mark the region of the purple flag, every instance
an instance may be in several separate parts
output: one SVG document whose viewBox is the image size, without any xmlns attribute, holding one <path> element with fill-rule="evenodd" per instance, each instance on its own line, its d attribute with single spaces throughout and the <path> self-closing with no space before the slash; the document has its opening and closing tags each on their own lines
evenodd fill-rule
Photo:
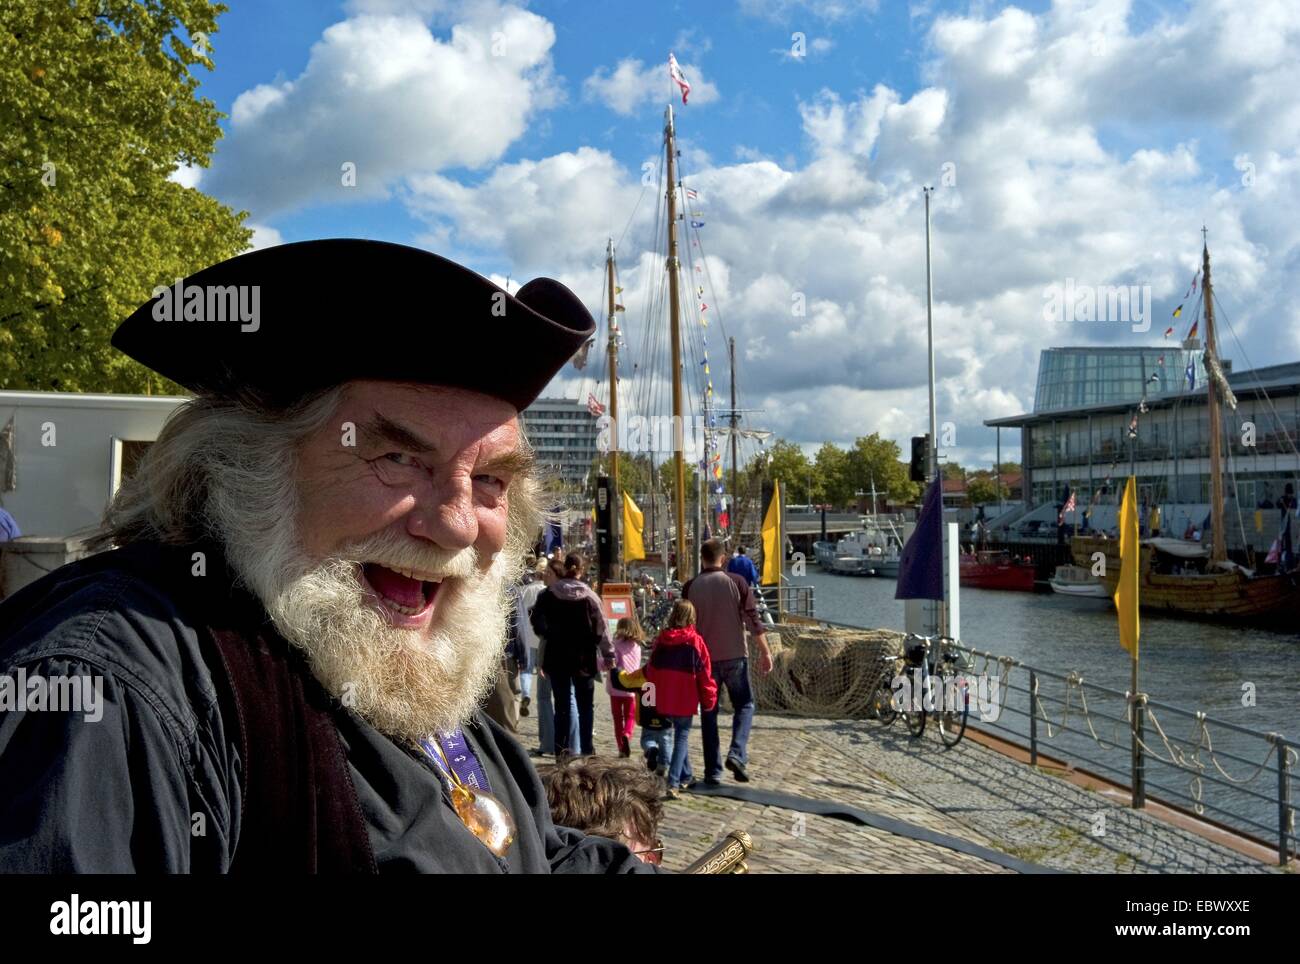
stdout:
<svg viewBox="0 0 1300 964">
<path fill-rule="evenodd" d="M 940 479 L 936 478 L 931 484 L 918 517 L 915 530 L 902 550 L 895 599 L 921 599 L 944 600 L 943 585 L 942 496 Z"/>
</svg>

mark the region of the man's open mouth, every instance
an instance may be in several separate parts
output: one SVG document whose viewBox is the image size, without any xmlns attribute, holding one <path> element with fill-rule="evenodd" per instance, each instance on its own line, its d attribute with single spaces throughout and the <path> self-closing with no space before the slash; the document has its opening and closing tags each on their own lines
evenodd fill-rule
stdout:
<svg viewBox="0 0 1300 964">
<path fill-rule="evenodd" d="M 363 578 L 370 589 L 384 606 L 400 616 L 417 617 L 428 615 L 432 610 L 442 582 L 441 576 L 391 568 L 375 563 L 364 563 L 362 569 Z"/>
</svg>

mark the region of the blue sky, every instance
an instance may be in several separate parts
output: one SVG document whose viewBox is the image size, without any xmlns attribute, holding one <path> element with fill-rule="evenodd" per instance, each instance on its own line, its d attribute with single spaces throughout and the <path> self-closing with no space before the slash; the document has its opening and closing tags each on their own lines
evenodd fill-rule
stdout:
<svg viewBox="0 0 1300 964">
<path fill-rule="evenodd" d="M 747 405 L 762 409 L 769 428 L 808 447 L 877 431 L 901 441 L 918 431 L 925 407 L 923 225 L 919 187 L 953 171 L 934 199 L 939 416 L 959 427 L 953 458 L 987 462 L 994 438 L 981 421 L 1029 410 L 1040 349 L 1073 344 L 1155 344 L 1196 265 L 1201 224 L 1209 225 L 1221 297 L 1254 361 L 1300 358 L 1300 316 L 1285 295 L 1300 264 L 1300 109 L 1290 92 L 1300 71 L 1300 26 L 1288 1 L 1061 0 L 1029 3 L 910 3 L 887 0 L 722 0 L 688 3 L 468 0 L 230 1 L 201 90 L 230 116 L 211 169 L 187 177 L 228 204 L 248 209 L 259 245 L 326 236 L 372 237 L 429 247 L 504 281 L 545 274 L 562 279 L 597 310 L 605 238 L 629 230 L 619 254 L 629 289 L 629 319 L 639 308 L 631 288 L 655 270 L 645 210 L 632 221 L 642 164 L 659 153 L 662 110 L 672 93 L 664 62 L 672 49 L 695 87 L 689 106 L 677 108 L 683 171 L 701 193 L 716 306 L 728 316 L 740 347 Z M 1043 315 L 1047 290 L 1070 279 L 1079 285 L 1139 284 L 1151 288 L 1150 329 L 1054 322 Z M 551 390 L 579 397 L 592 386 L 569 371 Z M 357 163 L 357 189 L 337 183 L 342 162 Z M 789 56 L 796 31 L 804 35 L 804 57 Z M 807 314 L 791 318 L 795 297 L 806 300 Z"/>
</svg>

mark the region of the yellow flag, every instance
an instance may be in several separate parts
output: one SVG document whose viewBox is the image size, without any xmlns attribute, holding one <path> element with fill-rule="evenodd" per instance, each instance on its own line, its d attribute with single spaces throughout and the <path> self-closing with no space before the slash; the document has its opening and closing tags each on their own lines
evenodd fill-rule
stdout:
<svg viewBox="0 0 1300 964">
<path fill-rule="evenodd" d="M 643 537 L 644 515 L 626 491 L 623 494 L 623 561 L 638 560 L 645 558 L 645 554 Z"/>
<path fill-rule="evenodd" d="M 1254 513 L 1254 528 L 1257 533 L 1263 533 L 1263 511 L 1258 509 Z"/>
<path fill-rule="evenodd" d="M 762 527 L 763 560 L 762 585 L 779 585 L 783 553 L 780 544 L 779 524 L 781 501 L 779 482 L 775 482 L 772 499 L 765 516 Z"/>
<path fill-rule="evenodd" d="M 1126 483 L 1119 516 L 1119 548 L 1121 567 L 1116 591 L 1113 598 L 1117 610 L 1121 645 L 1136 661 L 1140 633 L 1139 618 L 1140 547 L 1135 479 L 1131 476 Z"/>
</svg>

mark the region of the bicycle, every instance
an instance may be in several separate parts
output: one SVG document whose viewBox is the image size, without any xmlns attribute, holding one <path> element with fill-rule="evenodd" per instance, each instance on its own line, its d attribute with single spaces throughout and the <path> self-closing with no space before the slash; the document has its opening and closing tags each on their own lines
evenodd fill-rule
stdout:
<svg viewBox="0 0 1300 964">
<path fill-rule="evenodd" d="M 969 715 L 969 683 L 965 675 L 965 661 L 955 639 L 947 636 L 936 637 L 908 634 L 904 640 L 904 653 L 900 656 L 881 657 L 912 670 L 912 684 L 903 690 L 907 697 L 906 707 L 901 711 L 912 737 L 922 736 L 928 713 L 935 716 L 942 743 L 949 748 L 955 747 L 964 735 Z M 882 678 L 881 692 L 877 697 L 877 716 L 888 726 L 900 711 L 894 706 L 892 683 Z M 929 657 L 938 642 L 938 657 L 932 662 Z M 882 710 L 882 695 L 888 696 L 887 706 Z"/>
<path fill-rule="evenodd" d="M 885 726 L 891 725 L 898 716 L 902 716 L 911 736 L 920 737 L 924 731 L 926 712 L 923 701 L 914 698 L 910 691 L 910 685 L 901 689 L 905 701 L 901 708 L 896 703 L 896 692 L 893 682 L 907 673 L 909 666 L 920 666 L 914 660 L 916 654 L 905 649 L 904 653 L 879 657 L 883 663 L 892 664 L 894 672 L 892 679 L 887 670 L 883 672 L 875 700 L 875 709 L 878 720 Z"/>
</svg>

